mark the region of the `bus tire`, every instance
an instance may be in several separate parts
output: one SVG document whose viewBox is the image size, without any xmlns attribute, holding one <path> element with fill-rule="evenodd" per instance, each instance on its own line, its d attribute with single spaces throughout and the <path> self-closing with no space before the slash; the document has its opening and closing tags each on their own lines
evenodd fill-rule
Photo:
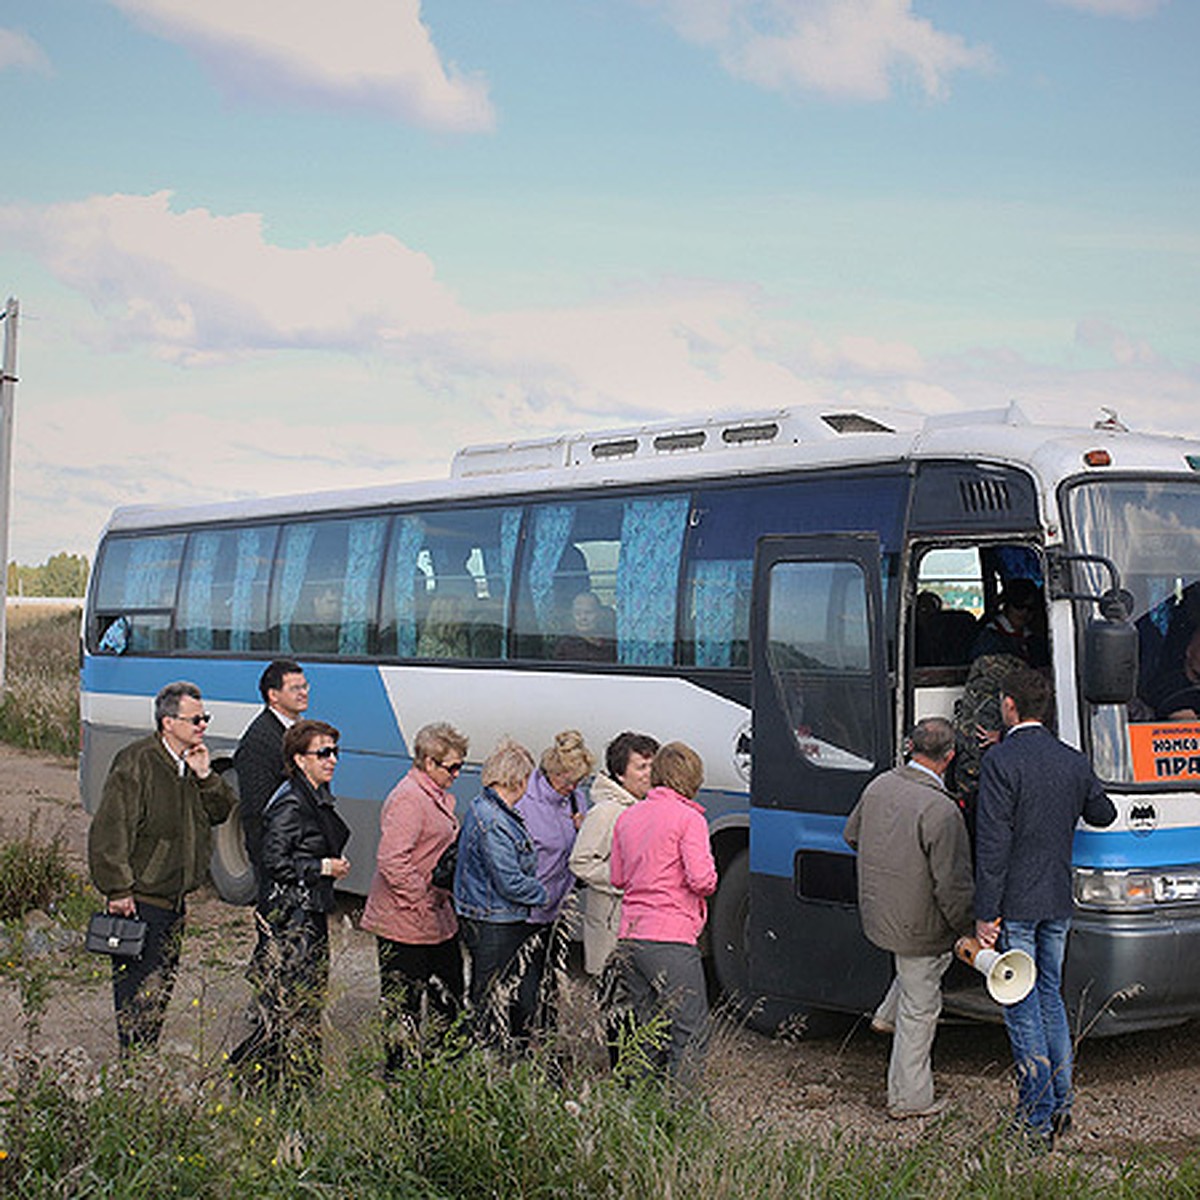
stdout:
<svg viewBox="0 0 1200 1200">
<path fill-rule="evenodd" d="M 722 1005 L 752 1030 L 770 1036 L 776 1035 L 820 1037 L 842 1028 L 846 1020 L 838 1015 L 781 999 L 754 995 L 750 988 L 749 957 L 749 850 L 744 848 L 732 858 L 721 873 L 718 889 L 712 899 L 710 909 L 710 928 L 713 969 L 722 992 Z"/>
<path fill-rule="evenodd" d="M 235 804 L 228 818 L 214 829 L 213 847 L 210 863 L 210 871 L 214 885 L 221 899 L 233 905 L 250 905 L 257 899 L 257 881 L 254 869 L 246 852 L 239 806 Z M 236 795 L 238 790 L 237 776 L 229 760 L 223 760 L 214 765 Z"/>
</svg>

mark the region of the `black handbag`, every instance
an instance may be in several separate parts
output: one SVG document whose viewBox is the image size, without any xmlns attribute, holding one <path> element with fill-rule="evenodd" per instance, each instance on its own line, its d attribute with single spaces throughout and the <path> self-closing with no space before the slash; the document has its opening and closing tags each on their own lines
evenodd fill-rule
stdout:
<svg viewBox="0 0 1200 1200">
<path fill-rule="evenodd" d="M 137 918 L 130 918 L 106 912 L 92 914 L 89 921 L 85 938 L 85 946 L 88 951 L 105 954 L 115 957 L 139 959 L 144 951 L 148 927 L 146 922 Z"/>
<path fill-rule="evenodd" d="M 458 848 L 458 836 L 447 846 L 437 861 L 431 873 L 431 882 L 433 886 L 449 891 L 453 890 Z"/>
</svg>

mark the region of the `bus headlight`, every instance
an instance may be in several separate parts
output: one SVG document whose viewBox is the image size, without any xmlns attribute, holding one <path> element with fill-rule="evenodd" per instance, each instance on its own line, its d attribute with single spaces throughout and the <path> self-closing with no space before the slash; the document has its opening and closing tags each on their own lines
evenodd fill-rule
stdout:
<svg viewBox="0 0 1200 1200">
<path fill-rule="evenodd" d="M 1108 870 L 1081 868 L 1074 869 L 1074 895 L 1076 903 L 1085 908 L 1120 909 L 1141 908 L 1159 904 L 1184 903 L 1200 901 L 1200 867 L 1145 871 Z"/>
</svg>

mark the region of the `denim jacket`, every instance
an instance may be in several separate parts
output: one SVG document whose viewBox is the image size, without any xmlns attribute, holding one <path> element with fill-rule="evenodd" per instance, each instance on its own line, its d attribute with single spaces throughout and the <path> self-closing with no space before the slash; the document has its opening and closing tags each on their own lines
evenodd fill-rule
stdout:
<svg viewBox="0 0 1200 1200">
<path fill-rule="evenodd" d="M 454 884 L 454 905 L 459 916 L 497 923 L 511 923 L 528 921 L 531 907 L 546 903 L 546 890 L 536 877 L 536 851 L 521 817 L 490 788 L 486 787 L 471 804 L 461 829 Z"/>
</svg>

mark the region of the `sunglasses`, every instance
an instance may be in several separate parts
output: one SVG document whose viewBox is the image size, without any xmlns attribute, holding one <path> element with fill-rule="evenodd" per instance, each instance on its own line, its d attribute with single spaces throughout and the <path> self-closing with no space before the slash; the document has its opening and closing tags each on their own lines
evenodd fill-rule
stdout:
<svg viewBox="0 0 1200 1200">
<path fill-rule="evenodd" d="M 442 762 L 435 760 L 436 764 L 448 773 L 452 775 L 458 774 L 462 769 L 464 765 L 463 759 L 456 762 L 448 763 Z"/>
<path fill-rule="evenodd" d="M 198 727 L 204 724 L 208 724 L 212 719 L 211 713 L 201 713 L 189 717 L 185 716 L 175 715 L 172 719 L 192 724 L 193 726 Z"/>
<path fill-rule="evenodd" d="M 340 749 L 336 746 L 324 746 L 314 751 L 309 751 L 303 752 L 308 756 L 312 756 L 324 760 L 338 757 Z"/>
</svg>

